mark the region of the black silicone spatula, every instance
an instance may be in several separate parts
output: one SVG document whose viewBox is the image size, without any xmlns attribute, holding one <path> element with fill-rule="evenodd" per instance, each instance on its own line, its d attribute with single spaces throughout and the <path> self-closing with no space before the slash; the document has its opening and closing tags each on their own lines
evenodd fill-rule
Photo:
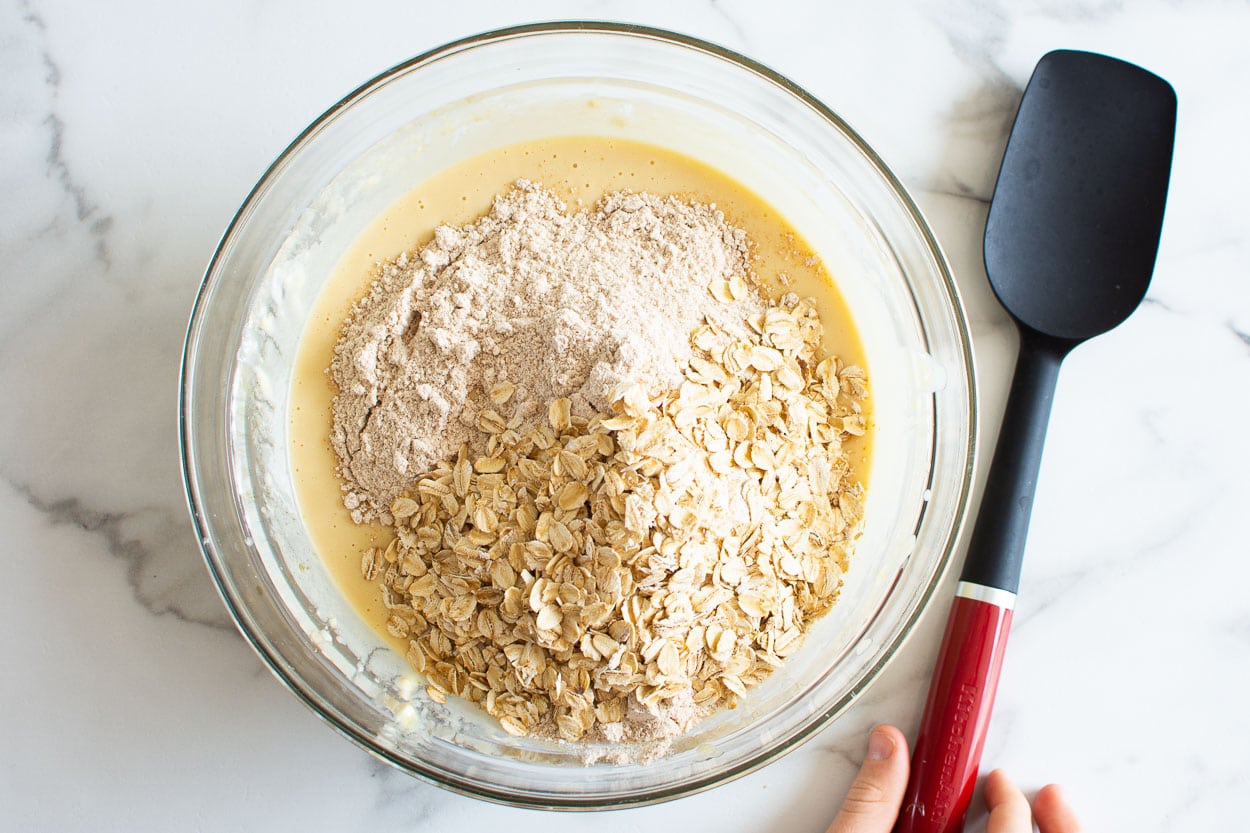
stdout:
<svg viewBox="0 0 1250 833">
<path fill-rule="evenodd" d="M 1168 82 L 1132 64 L 1098 54 L 1064 50 L 1047 53 L 1038 64 L 1023 96 L 1003 159 L 986 226 L 984 246 L 986 270 L 995 293 L 1019 327 L 1020 352 L 995 453 L 932 681 L 914 752 L 911 778 L 895 833 L 948 833 L 961 830 L 976 778 L 1010 622 L 1049 413 L 1061 361 L 1078 343 L 1118 326 L 1144 298 L 1154 266 L 1169 178 L 1175 128 L 1176 97 Z"/>
</svg>

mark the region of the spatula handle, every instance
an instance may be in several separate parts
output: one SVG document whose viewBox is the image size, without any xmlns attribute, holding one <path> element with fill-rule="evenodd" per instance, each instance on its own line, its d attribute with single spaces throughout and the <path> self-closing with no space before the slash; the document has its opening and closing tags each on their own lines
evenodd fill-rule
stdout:
<svg viewBox="0 0 1250 833">
<path fill-rule="evenodd" d="M 1051 408 L 1061 363 L 1072 343 L 1048 337 L 1021 326 L 1019 353 L 990 469 L 986 481 L 960 579 L 1016 593 Z"/>
<path fill-rule="evenodd" d="M 939 654 L 913 756 L 910 779 L 895 833 L 960 833 L 974 787 L 1006 645 L 1050 409 L 1060 364 L 1070 345 L 1022 327 L 1020 351 L 1004 417 L 976 523 Z"/>
<path fill-rule="evenodd" d="M 1015 595 L 1010 592 L 961 581 L 953 601 L 913 755 L 911 776 L 894 833 L 950 833 L 962 830 L 975 783 L 1009 631 Z"/>
</svg>

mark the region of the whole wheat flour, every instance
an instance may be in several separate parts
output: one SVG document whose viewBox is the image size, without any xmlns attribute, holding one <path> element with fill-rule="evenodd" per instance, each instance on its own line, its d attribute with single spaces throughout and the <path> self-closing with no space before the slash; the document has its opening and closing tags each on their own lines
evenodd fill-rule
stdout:
<svg viewBox="0 0 1250 833">
<path fill-rule="evenodd" d="M 758 289 L 749 280 L 750 247 L 744 232 L 729 225 L 715 206 L 655 195 L 620 192 L 607 195 L 592 209 L 570 214 L 560 199 L 540 185 L 520 179 L 481 219 L 462 227 L 440 226 L 429 244 L 380 266 L 376 281 L 346 322 L 329 371 L 339 391 L 334 401 L 332 442 L 344 481 L 345 503 L 357 523 L 379 518 L 390 523 L 390 504 L 428 469 L 455 456 L 463 444 L 480 451 L 491 427 L 519 426 L 545 417 L 547 402 L 567 397 L 574 415 L 585 417 L 607 410 L 614 391 L 628 384 L 641 385 L 652 395 L 676 388 L 691 352 L 689 334 L 705 321 L 731 334 L 742 333 L 744 320 L 764 309 Z"/>
</svg>

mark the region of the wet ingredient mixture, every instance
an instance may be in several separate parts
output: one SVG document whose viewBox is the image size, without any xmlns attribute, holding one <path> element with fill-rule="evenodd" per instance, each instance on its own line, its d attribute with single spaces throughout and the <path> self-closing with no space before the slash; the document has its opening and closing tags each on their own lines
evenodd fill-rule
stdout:
<svg viewBox="0 0 1250 833">
<path fill-rule="evenodd" d="M 648 191 L 609 193 L 595 205 L 573 211 L 541 183 L 504 182 L 486 215 L 460 225 L 441 224 L 425 244 L 384 261 L 331 346 L 324 330 L 313 354 L 331 369 L 333 406 L 296 396 L 292 427 L 323 425 L 319 460 L 296 452 L 297 480 L 326 507 L 326 450 L 341 478 L 335 524 L 316 541 L 359 604 L 426 677 L 430 698 L 458 696 L 484 707 L 508 732 L 581 740 L 654 742 L 681 733 L 698 717 L 734 703 L 800 645 L 808 625 L 834 602 L 857 532 L 863 502 L 858 472 L 871 426 L 853 329 L 835 317 L 842 356 L 831 354 L 825 326 L 832 286 L 817 284 L 812 301 L 784 289 L 810 290 L 820 267 L 787 231 L 759 239 L 733 224 L 699 187 L 673 198 Z M 775 232 L 781 221 L 695 163 L 652 148 L 605 140 L 567 140 L 625 168 L 657 159 L 729 201 L 730 208 Z M 298 472 L 301 463 L 320 466 L 312 483 Z M 513 165 L 548 176 L 555 166 Z M 355 556 L 357 578 L 341 571 Z M 580 190 L 556 178 L 568 198 Z"/>
</svg>

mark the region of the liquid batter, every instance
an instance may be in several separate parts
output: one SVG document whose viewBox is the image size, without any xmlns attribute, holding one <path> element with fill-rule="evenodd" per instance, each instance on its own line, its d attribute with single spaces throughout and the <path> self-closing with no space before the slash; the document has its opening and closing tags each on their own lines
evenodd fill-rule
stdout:
<svg viewBox="0 0 1250 833">
<path fill-rule="evenodd" d="M 290 454 L 297 496 L 308 535 L 339 587 L 361 616 L 387 641 L 403 654 L 407 640 L 392 638 L 383 626 L 387 616 L 379 584 L 364 581 L 360 571 L 361 552 L 369 546 L 385 546 L 393 533 L 378 524 L 356 525 L 344 506 L 334 451 L 330 448 L 331 404 L 336 391 L 326 374 L 345 317 L 372 282 L 375 265 L 429 242 L 437 224 L 462 225 L 487 212 L 495 195 L 506 191 L 518 177 L 538 181 L 564 199 L 572 210 L 591 205 L 605 193 L 622 189 L 677 195 L 715 204 L 732 224 L 744 229 L 757 246 L 754 269 L 768 291 L 774 295 L 789 291 L 814 298 L 824 327 L 824 349 L 849 363 L 866 367 L 862 346 L 847 307 L 823 266 L 793 229 L 771 206 L 728 176 L 693 159 L 656 146 L 624 140 L 595 137 L 560 137 L 506 147 L 455 165 L 418 186 L 385 211 L 349 248 L 322 290 L 301 340 L 291 391 Z M 846 445 L 861 483 L 866 479 L 872 430 L 869 411 L 869 434 Z"/>
</svg>

